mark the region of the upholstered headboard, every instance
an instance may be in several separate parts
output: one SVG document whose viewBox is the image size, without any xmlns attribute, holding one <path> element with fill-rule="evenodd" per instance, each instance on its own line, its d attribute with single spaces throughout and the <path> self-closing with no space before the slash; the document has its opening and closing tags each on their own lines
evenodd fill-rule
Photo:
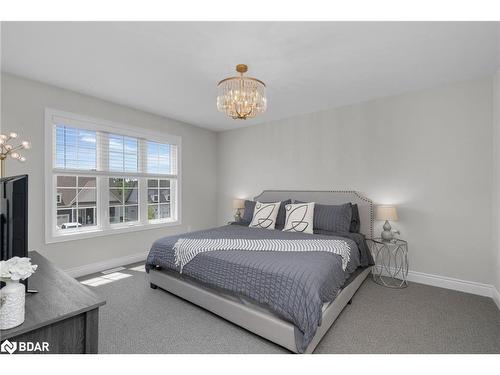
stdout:
<svg viewBox="0 0 500 375">
<path fill-rule="evenodd" d="M 337 205 L 350 202 L 358 205 L 360 220 L 360 232 L 369 238 L 373 238 L 373 221 L 374 217 L 373 202 L 356 191 L 310 191 L 288 190 L 265 190 L 253 199 L 266 202 L 279 201 L 288 199 L 306 202 L 313 202 L 323 204 L 328 204 Z"/>
</svg>

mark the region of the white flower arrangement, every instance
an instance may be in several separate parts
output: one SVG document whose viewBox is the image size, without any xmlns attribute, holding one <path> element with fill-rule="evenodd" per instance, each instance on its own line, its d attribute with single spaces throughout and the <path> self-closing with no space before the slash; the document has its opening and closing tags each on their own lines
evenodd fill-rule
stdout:
<svg viewBox="0 0 500 375">
<path fill-rule="evenodd" d="M 38 266 L 31 264 L 31 259 L 26 257 L 21 258 L 16 256 L 5 261 L 0 261 L 0 279 L 9 279 L 15 281 L 24 280 L 31 276 L 36 270 Z"/>
</svg>

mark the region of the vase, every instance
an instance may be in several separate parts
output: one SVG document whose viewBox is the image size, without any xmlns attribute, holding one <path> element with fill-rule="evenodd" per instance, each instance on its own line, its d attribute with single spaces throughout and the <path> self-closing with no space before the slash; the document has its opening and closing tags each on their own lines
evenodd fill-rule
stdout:
<svg viewBox="0 0 500 375">
<path fill-rule="evenodd" d="M 7 284 L 2 288 L 0 290 L 0 329 L 5 330 L 21 325 L 24 321 L 25 317 L 25 286 L 17 280 L 3 279 L 1 280 Z"/>
</svg>

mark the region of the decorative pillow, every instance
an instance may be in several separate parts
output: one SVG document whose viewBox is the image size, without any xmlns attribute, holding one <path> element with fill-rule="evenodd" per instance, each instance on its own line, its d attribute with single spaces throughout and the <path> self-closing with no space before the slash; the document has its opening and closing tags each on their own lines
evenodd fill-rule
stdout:
<svg viewBox="0 0 500 375">
<path fill-rule="evenodd" d="M 345 232 L 349 232 L 351 225 L 351 218 L 352 214 L 351 203 L 347 203 L 340 205 L 330 205 L 316 204 L 314 208 L 314 229 L 318 229 L 338 233 Z M 295 203 L 304 203 L 299 201 L 295 201 Z"/>
<path fill-rule="evenodd" d="M 249 224 L 252 220 L 253 218 L 254 210 L 256 202 L 255 201 L 245 200 L 244 205 L 244 212 L 242 218 L 242 222 Z"/>
<path fill-rule="evenodd" d="M 348 231 L 355 233 L 359 233 L 360 229 L 360 221 L 358 205 L 356 204 L 352 204 L 351 207 L 351 219 L 350 230 Z"/>
<path fill-rule="evenodd" d="M 282 201 L 279 209 L 276 221 L 276 226 L 278 226 L 283 227 L 285 223 L 286 217 L 286 213 L 285 206 L 292 203 L 291 199 L 287 199 L 289 200 Z"/>
<path fill-rule="evenodd" d="M 249 224 L 252 220 L 256 202 L 255 201 L 245 200 L 245 206 L 243 215 L 242 222 Z M 286 217 L 285 209 L 285 205 L 291 203 L 291 199 L 287 199 L 289 200 L 282 201 L 280 206 L 276 220 L 276 226 L 281 228 L 284 226 Z M 262 202 L 265 203 L 273 203 L 271 202 Z"/>
<path fill-rule="evenodd" d="M 313 222 L 315 207 L 315 202 L 307 203 L 291 204 L 285 205 L 286 214 L 286 218 L 285 225 L 283 231 L 288 232 L 297 232 L 313 234 Z"/>
<path fill-rule="evenodd" d="M 316 205 L 314 222 L 317 229 L 325 230 L 335 232 L 349 232 L 350 227 L 351 223 L 351 217 L 352 213 L 350 202 L 342 205 Z"/>
<path fill-rule="evenodd" d="M 249 226 L 249 227 L 253 228 L 274 229 L 276 224 L 276 220 L 281 202 L 269 203 L 263 203 L 256 201 L 252 221 Z"/>
</svg>

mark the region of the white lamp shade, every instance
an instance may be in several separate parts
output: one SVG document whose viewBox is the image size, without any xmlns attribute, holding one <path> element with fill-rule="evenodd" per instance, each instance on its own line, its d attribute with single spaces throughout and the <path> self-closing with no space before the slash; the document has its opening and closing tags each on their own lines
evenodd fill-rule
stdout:
<svg viewBox="0 0 500 375">
<path fill-rule="evenodd" d="M 233 202 L 233 209 L 243 209 L 245 207 L 244 202 L 246 202 L 242 199 L 234 199 Z"/>
<path fill-rule="evenodd" d="M 375 216 L 376 220 L 387 220 L 394 221 L 398 220 L 398 217 L 396 207 L 392 206 L 377 206 L 376 209 L 376 214 Z"/>
</svg>

